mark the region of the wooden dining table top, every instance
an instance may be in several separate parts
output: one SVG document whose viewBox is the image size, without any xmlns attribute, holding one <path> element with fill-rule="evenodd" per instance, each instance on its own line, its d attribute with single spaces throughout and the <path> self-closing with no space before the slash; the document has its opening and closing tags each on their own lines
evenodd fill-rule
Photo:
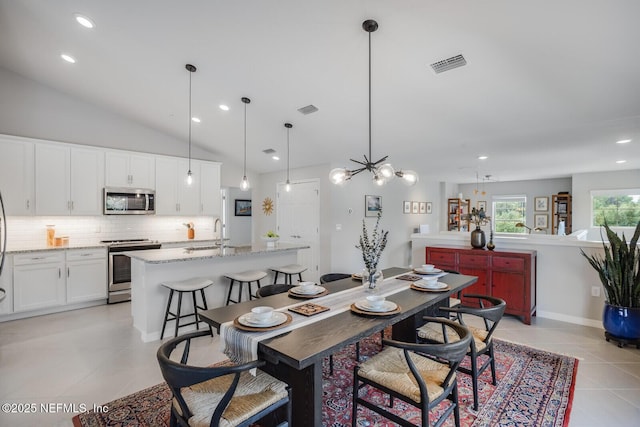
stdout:
<svg viewBox="0 0 640 427">
<path fill-rule="evenodd" d="M 455 274 L 447 274 L 438 280 L 447 283 L 451 289 L 447 292 L 421 292 L 409 288 L 386 297 L 400 306 L 400 313 L 389 316 L 370 316 L 358 314 L 348 310 L 307 325 L 285 332 L 281 335 L 261 341 L 258 346 L 259 357 L 271 363 L 284 363 L 295 369 L 300 370 L 320 361 L 325 357 L 334 353 L 339 349 L 382 330 L 403 320 L 422 312 L 426 308 L 440 304 L 451 295 L 475 282 L 477 277 Z M 315 301 L 312 299 L 298 300 L 291 298 L 287 292 L 249 301 L 199 312 L 200 318 L 219 331 L 221 325 L 251 311 L 253 307 L 265 305 L 277 308 L 288 306 L 298 301 L 302 304 Z M 322 284 L 330 293 L 337 292 L 362 285 L 360 281 L 349 278 Z M 383 271 L 386 278 L 413 272 L 406 268 L 391 268 Z"/>
</svg>

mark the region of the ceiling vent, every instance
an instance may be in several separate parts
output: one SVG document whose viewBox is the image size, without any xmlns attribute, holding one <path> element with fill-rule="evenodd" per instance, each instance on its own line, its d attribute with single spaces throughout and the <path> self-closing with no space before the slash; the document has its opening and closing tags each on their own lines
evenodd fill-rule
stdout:
<svg viewBox="0 0 640 427">
<path fill-rule="evenodd" d="M 273 149 L 270 148 L 268 149 L 263 150 L 263 154 L 264 153 L 268 155 L 274 154 L 276 151 Z"/>
<path fill-rule="evenodd" d="M 467 64 L 466 59 L 461 55 L 457 55 L 431 64 L 432 68 L 436 74 L 444 72 L 453 69 L 463 66 Z"/>
<path fill-rule="evenodd" d="M 300 109 L 296 110 L 305 115 L 307 115 L 318 111 L 318 108 L 311 104 L 309 105 L 304 107 L 298 108 Z"/>
</svg>

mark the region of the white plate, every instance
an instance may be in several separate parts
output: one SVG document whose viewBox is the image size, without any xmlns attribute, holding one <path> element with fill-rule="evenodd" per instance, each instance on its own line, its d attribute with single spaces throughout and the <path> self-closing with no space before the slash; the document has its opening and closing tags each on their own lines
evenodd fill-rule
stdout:
<svg viewBox="0 0 640 427">
<path fill-rule="evenodd" d="M 291 292 L 296 294 L 303 295 L 315 295 L 323 292 L 326 290 L 324 287 L 315 285 L 314 286 L 310 286 L 309 289 L 304 289 L 300 286 L 296 286 L 290 289 Z"/>
<path fill-rule="evenodd" d="M 272 317 L 266 321 L 259 322 L 254 319 L 252 313 L 248 313 L 243 315 L 238 318 L 238 322 L 243 325 L 253 327 L 269 327 L 276 326 L 280 324 L 286 322 L 287 318 L 286 314 L 278 311 L 274 311 Z"/>
<path fill-rule="evenodd" d="M 376 312 L 387 312 L 395 310 L 397 308 L 397 304 L 391 301 L 385 300 L 381 306 L 375 308 L 370 306 L 370 304 L 365 300 L 355 302 L 355 306 L 360 309 L 365 311 Z"/>
<path fill-rule="evenodd" d="M 436 282 L 434 286 L 429 284 L 424 280 L 419 280 L 415 282 L 414 281 L 414 285 L 421 288 L 430 289 L 442 289 L 447 287 L 448 286 L 446 283 L 440 282 Z"/>
<path fill-rule="evenodd" d="M 442 273 L 442 270 L 437 268 L 432 269 L 434 270 L 428 271 L 424 270 L 420 268 L 415 268 L 414 271 L 415 272 L 419 274 L 427 275 L 436 274 Z"/>
</svg>

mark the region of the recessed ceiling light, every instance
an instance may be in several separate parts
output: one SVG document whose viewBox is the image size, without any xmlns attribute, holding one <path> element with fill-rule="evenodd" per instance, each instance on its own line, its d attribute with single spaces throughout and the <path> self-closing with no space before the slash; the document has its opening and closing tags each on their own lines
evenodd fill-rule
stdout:
<svg viewBox="0 0 640 427">
<path fill-rule="evenodd" d="M 626 163 L 626 160 L 617 160 L 616 162 L 617 164 L 621 164 Z"/>
<path fill-rule="evenodd" d="M 220 107 L 219 108 L 224 111 L 229 111 L 229 107 L 226 105 L 222 104 L 218 106 Z"/>
<path fill-rule="evenodd" d="M 619 140 L 615 142 L 618 144 L 623 144 L 631 142 L 631 139 L 622 139 L 624 140 Z"/>
<path fill-rule="evenodd" d="M 76 63 L 76 59 L 71 56 L 67 54 L 60 54 L 61 58 L 67 62 L 72 63 Z"/>
<path fill-rule="evenodd" d="M 202 120 L 197 117 L 192 117 L 192 121 L 196 123 L 200 123 L 201 121 Z"/>
<path fill-rule="evenodd" d="M 83 15 L 79 14 L 74 14 L 75 18 L 78 23 L 84 27 L 89 29 L 93 29 L 95 26 L 94 22 L 89 18 Z"/>
<path fill-rule="evenodd" d="M 488 156 L 484 155 L 481 155 L 479 156 L 478 157 L 479 160 L 484 160 L 488 159 Z"/>
<path fill-rule="evenodd" d="M 281 159 L 280 158 L 280 157 L 276 155 L 274 155 L 273 154 L 272 159 L 276 161 Z"/>
</svg>

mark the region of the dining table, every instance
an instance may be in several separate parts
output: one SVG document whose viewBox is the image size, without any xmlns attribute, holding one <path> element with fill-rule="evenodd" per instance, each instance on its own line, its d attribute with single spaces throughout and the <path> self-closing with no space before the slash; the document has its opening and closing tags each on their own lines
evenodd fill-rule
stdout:
<svg viewBox="0 0 640 427">
<path fill-rule="evenodd" d="M 323 359 L 333 354 L 342 348 L 392 326 L 392 339 L 415 342 L 415 329 L 424 324 L 423 315 L 436 316 L 446 314 L 438 311 L 439 307 L 448 306 L 450 296 L 477 282 L 477 277 L 451 273 L 440 277 L 438 281 L 447 285 L 447 290 L 435 292 L 424 292 L 408 287 L 385 297 L 399 308 L 390 315 L 369 315 L 353 310 L 338 310 L 332 315 L 324 314 L 321 320 L 311 323 L 304 323 L 298 327 L 257 342 L 257 358 L 266 362 L 261 369 L 290 385 L 292 406 L 292 426 L 322 426 L 322 395 Z M 222 325 L 226 327 L 257 306 L 269 306 L 275 308 L 289 307 L 297 302 L 301 304 L 316 301 L 322 305 L 322 298 L 295 300 L 290 293 L 283 293 L 199 312 L 200 318 L 220 333 Z M 329 295 L 362 286 L 362 281 L 347 278 L 322 285 Z M 384 278 L 390 278 L 411 275 L 415 272 L 409 268 L 394 267 L 383 270 Z M 291 316 L 300 315 L 287 311 Z"/>
</svg>

